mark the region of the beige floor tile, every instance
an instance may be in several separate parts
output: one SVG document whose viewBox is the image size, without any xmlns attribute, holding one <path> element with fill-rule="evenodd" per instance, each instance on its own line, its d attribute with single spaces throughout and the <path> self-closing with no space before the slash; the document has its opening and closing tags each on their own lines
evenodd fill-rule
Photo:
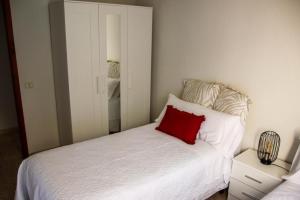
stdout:
<svg viewBox="0 0 300 200">
<path fill-rule="evenodd" d="M 209 198 L 208 200 L 226 200 L 227 198 L 227 194 L 228 196 L 227 189 L 225 192 L 221 193 L 219 193 L 219 192 Z"/>
</svg>

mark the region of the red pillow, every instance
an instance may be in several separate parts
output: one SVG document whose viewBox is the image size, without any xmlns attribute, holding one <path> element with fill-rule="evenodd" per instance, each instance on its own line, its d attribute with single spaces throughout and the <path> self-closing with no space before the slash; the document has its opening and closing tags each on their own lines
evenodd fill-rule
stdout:
<svg viewBox="0 0 300 200">
<path fill-rule="evenodd" d="M 168 104 L 166 112 L 160 124 L 156 129 L 157 130 L 161 131 L 170 135 L 176 137 L 189 144 L 195 144 L 196 137 L 199 130 L 203 121 L 205 121 L 205 116 L 203 115 L 199 116 L 179 110 Z"/>
</svg>

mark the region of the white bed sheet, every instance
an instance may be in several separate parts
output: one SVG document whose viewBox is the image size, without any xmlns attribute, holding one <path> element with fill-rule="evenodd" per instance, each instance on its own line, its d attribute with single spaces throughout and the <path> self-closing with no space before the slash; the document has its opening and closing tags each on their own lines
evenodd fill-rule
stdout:
<svg viewBox="0 0 300 200">
<path fill-rule="evenodd" d="M 271 192 L 264 197 L 263 200 L 299 200 L 300 198 L 300 170 L 297 171 L 292 173 L 292 175 L 287 177 L 286 176 L 287 180 L 281 184 Z"/>
<path fill-rule="evenodd" d="M 35 200 L 100 200 L 135 200 L 139 199 L 146 200 L 182 200 L 205 199 L 216 192 L 226 187 L 230 176 L 231 160 L 226 158 L 207 143 L 200 141 L 193 145 L 189 145 L 177 139 L 153 129 L 158 125 L 152 124 L 133 129 L 120 133 L 42 152 L 32 156 L 23 161 L 19 169 L 16 196 L 16 200 L 30 199 Z"/>
<path fill-rule="evenodd" d="M 286 181 L 280 185 L 276 188 L 270 193 L 263 198 L 263 200 L 299 200 L 300 198 L 300 185 L 292 182 Z"/>
<path fill-rule="evenodd" d="M 285 179 L 287 180 L 284 182 L 267 195 L 262 199 L 267 200 L 299 200 L 300 198 L 300 144 L 293 160 L 293 162 L 290 170 L 288 175 L 281 177 Z"/>
</svg>

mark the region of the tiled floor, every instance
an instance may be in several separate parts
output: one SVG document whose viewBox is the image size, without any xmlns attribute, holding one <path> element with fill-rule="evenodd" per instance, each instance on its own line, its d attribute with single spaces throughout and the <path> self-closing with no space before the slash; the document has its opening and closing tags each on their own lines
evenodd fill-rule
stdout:
<svg viewBox="0 0 300 200">
<path fill-rule="evenodd" d="M 217 193 L 208 199 L 209 200 L 226 200 L 227 198 L 227 191 L 223 192 L 225 193 Z"/>
<path fill-rule="evenodd" d="M 0 134 L 0 200 L 13 200 L 14 198 L 16 179 L 17 170 L 22 159 L 20 142 L 18 133 L 17 132 L 14 132 L 10 133 Z"/>
</svg>

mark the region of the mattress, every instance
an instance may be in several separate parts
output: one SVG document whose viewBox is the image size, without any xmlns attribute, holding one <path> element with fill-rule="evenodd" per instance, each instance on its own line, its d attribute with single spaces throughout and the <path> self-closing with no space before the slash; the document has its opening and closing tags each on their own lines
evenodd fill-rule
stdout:
<svg viewBox="0 0 300 200">
<path fill-rule="evenodd" d="M 36 154 L 23 161 L 19 169 L 16 193 L 16 200 L 30 199 L 35 200 L 52 200 L 56 199 L 65 200 L 120 200 L 167 200 L 182 200 L 205 199 L 216 192 L 226 187 L 229 179 L 232 160 L 225 157 L 206 142 L 199 141 L 194 145 L 189 145 L 173 137 L 155 130 L 155 123 L 112 135 L 66 146 Z"/>
</svg>

